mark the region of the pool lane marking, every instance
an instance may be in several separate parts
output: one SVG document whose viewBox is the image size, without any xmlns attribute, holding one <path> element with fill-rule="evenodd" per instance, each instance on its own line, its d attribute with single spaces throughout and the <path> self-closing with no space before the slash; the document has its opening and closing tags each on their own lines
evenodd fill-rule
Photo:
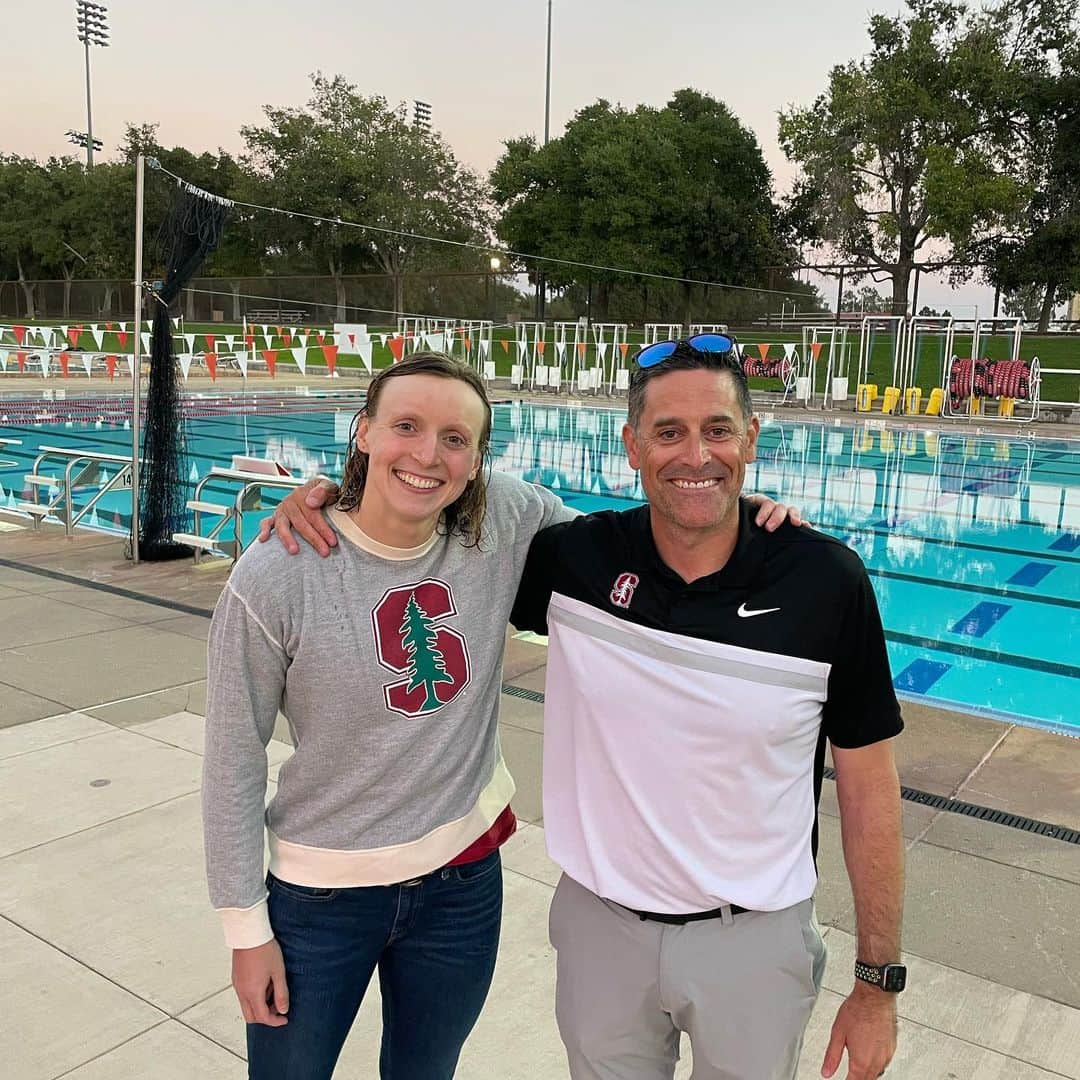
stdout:
<svg viewBox="0 0 1080 1080">
<path fill-rule="evenodd" d="M 950 629 L 950 633 L 959 634 L 971 637 L 983 637 L 1012 609 L 1012 605 L 989 602 L 981 602 L 958 620 Z"/>
<path fill-rule="evenodd" d="M 1051 550 L 1069 552 L 1076 551 L 1080 546 L 1080 532 L 1065 532 L 1049 546 Z"/>
<path fill-rule="evenodd" d="M 952 668 L 952 664 L 921 658 L 917 658 L 893 678 L 893 685 L 896 690 L 923 695 Z"/>
<path fill-rule="evenodd" d="M 1007 580 L 1006 584 L 1029 586 L 1035 586 L 1041 583 L 1056 567 L 1052 564 L 1041 562 L 1028 562 L 1018 570 Z"/>
</svg>

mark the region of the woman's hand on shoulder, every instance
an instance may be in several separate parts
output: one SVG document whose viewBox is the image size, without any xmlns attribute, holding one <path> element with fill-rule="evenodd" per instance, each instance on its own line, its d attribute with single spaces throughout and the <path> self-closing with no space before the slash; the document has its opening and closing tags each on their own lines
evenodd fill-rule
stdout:
<svg viewBox="0 0 1080 1080">
<path fill-rule="evenodd" d="M 757 507 L 755 522 L 759 527 L 763 527 L 768 531 L 772 532 L 778 529 L 787 519 L 795 527 L 811 524 L 803 518 L 799 509 L 776 501 L 763 493 L 752 493 L 745 496 L 748 502 Z"/>
</svg>

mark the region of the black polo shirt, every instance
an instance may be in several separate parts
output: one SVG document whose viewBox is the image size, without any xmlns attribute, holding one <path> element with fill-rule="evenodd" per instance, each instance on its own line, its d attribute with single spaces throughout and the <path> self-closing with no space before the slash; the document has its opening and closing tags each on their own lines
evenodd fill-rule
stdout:
<svg viewBox="0 0 1080 1080">
<path fill-rule="evenodd" d="M 858 748 L 896 735 L 902 728 L 875 596 L 860 559 L 845 545 L 812 529 L 783 526 L 772 534 L 753 525 L 754 508 L 742 503 L 736 548 L 722 570 L 688 584 L 661 561 L 653 540 L 647 505 L 624 512 L 601 512 L 548 528 L 534 538 L 512 616 L 515 627 L 549 634 L 544 746 L 544 821 L 550 853 L 568 874 L 600 895 L 636 909 L 676 913 L 710 909 L 726 902 L 757 910 L 777 910 L 809 897 L 816 883 L 817 810 L 827 739 L 840 748 Z"/>
</svg>

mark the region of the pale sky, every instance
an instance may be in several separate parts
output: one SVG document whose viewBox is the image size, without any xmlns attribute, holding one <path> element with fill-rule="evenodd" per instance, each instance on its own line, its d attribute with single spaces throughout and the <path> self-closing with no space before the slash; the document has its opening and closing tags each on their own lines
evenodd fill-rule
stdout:
<svg viewBox="0 0 1080 1080">
<path fill-rule="evenodd" d="M 242 149 L 239 127 L 261 122 L 263 105 L 300 105 L 308 98 L 310 72 L 341 73 L 364 94 L 381 94 L 393 102 L 421 99 L 432 104 L 433 121 L 462 162 L 485 173 L 501 154 L 503 139 L 527 133 L 543 137 L 546 0 L 308 0 L 302 3 L 189 0 L 162 3 L 116 0 L 107 6 L 111 46 L 91 50 L 94 134 L 105 142 L 104 157 L 114 155 L 126 122 L 159 122 L 159 140 L 198 152 L 222 147 L 236 154 Z M 896 0 L 553 0 L 551 134 L 556 137 L 576 110 L 602 96 L 631 107 L 639 103 L 661 106 L 678 87 L 693 86 L 724 101 L 759 140 L 780 194 L 788 189 L 793 174 L 777 143 L 777 111 L 793 103 L 809 103 L 825 88 L 830 67 L 866 53 L 868 14 L 903 10 Z M 66 142 L 65 131 L 86 129 L 83 47 L 76 39 L 74 0 L 40 0 L 7 6 L 0 151 L 38 157 L 81 152 Z M 974 303 L 985 311 L 991 296 L 983 287 L 955 296 L 924 279 L 919 304 L 953 302 L 954 315 L 968 315 Z M 825 283 L 825 295 L 835 297 L 835 284 Z"/>
</svg>

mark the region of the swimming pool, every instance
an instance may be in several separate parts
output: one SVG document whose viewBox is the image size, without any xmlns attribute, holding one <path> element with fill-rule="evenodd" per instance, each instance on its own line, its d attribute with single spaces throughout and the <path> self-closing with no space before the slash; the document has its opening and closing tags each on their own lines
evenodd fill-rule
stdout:
<svg viewBox="0 0 1080 1080">
<path fill-rule="evenodd" d="M 815 525 L 856 549 L 867 566 L 881 607 L 897 689 L 904 697 L 1080 735 L 1080 444 L 1012 437 L 976 436 L 845 423 L 795 423 L 765 414 L 757 461 L 748 468 L 746 486 L 800 506 Z M 494 467 L 548 487 L 582 511 L 632 506 L 644 499 L 637 478 L 625 461 L 620 436 L 622 412 L 612 409 L 514 403 L 495 406 Z M 342 402 L 334 412 L 329 402 L 283 400 L 274 412 L 189 416 L 190 487 L 214 464 L 228 465 L 234 453 L 276 459 L 296 473 L 340 472 L 355 402 Z M 37 445 L 81 446 L 118 453 L 130 452 L 130 433 L 120 421 L 41 423 L 12 418 L 0 426 L 0 436 L 23 439 L 22 447 L 0 448 L 0 505 L 23 500 L 23 475 L 30 471 Z M 91 524 L 127 531 L 130 496 L 119 492 L 107 496 Z M 225 502 L 232 498 L 207 486 L 203 498 Z M 257 513 L 245 519 L 249 531 L 257 528 Z"/>
</svg>

